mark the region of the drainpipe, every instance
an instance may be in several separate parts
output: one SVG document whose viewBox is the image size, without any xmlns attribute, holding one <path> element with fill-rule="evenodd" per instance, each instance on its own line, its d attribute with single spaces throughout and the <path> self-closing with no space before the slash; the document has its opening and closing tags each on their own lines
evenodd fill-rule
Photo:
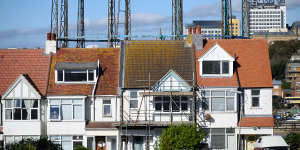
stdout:
<svg viewBox="0 0 300 150">
<path fill-rule="evenodd" d="M 98 72 L 98 76 L 96 76 L 96 83 L 94 85 L 92 94 L 93 108 L 93 120 L 95 123 L 95 113 L 96 115 L 95 110 L 95 93 L 97 86 L 100 74 Z M 98 63 L 98 67 L 99 69 L 99 65 L 100 63 L 98 58 L 97 65 Z"/>
</svg>

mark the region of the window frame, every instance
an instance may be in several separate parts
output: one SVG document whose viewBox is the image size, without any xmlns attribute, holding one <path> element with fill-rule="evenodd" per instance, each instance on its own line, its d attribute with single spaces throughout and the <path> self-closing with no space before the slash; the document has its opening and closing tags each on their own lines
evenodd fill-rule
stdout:
<svg viewBox="0 0 300 150">
<path fill-rule="evenodd" d="M 83 140 L 84 142 L 83 137 L 83 135 L 50 135 L 49 137 L 49 141 L 50 140 L 55 143 L 59 143 L 62 147 L 62 142 L 71 142 L 72 144 L 72 149 L 74 149 L 74 142 L 81 142 L 83 147 Z M 70 138 L 71 136 L 71 140 L 63 140 L 63 137 L 68 137 Z M 74 137 L 81 137 L 81 139 L 74 139 Z M 58 137 L 58 139 L 51 139 L 54 137 Z"/>
<path fill-rule="evenodd" d="M 260 100 L 261 90 L 259 89 L 251 89 L 250 93 L 251 95 L 251 107 L 255 108 L 259 108 L 260 106 Z M 256 106 L 252 105 L 255 104 L 253 102 L 255 97 L 256 98 L 258 99 L 258 105 Z M 255 91 L 258 91 L 259 92 L 258 95 L 253 95 L 254 90 Z"/>
<path fill-rule="evenodd" d="M 208 76 L 206 77 L 213 76 L 231 76 L 231 72 L 232 66 L 231 68 L 232 64 L 232 61 L 228 60 L 202 60 L 201 63 L 200 67 L 201 73 L 200 75 L 203 76 Z M 204 63 L 207 62 L 219 62 L 219 73 L 204 73 Z M 224 69 L 223 65 L 224 63 L 228 63 L 228 73 L 223 73 L 223 67 Z"/>
<path fill-rule="evenodd" d="M 5 99 L 4 102 L 4 121 L 36 121 L 40 120 L 40 100 L 38 99 Z M 24 103 L 24 101 L 29 101 L 29 100 L 31 101 L 30 106 L 31 104 L 31 103 L 37 101 L 37 103 L 38 107 L 36 108 L 33 106 L 34 104 L 29 108 L 29 112 L 26 112 L 30 114 L 29 117 L 29 119 L 23 119 L 23 110 L 27 110 L 26 105 L 24 109 L 22 106 L 22 103 Z M 16 109 L 20 109 L 21 113 L 20 119 L 16 120 L 14 116 L 14 113 Z M 32 119 L 32 110 L 37 110 L 37 119 Z M 7 119 L 7 110 L 11 110 L 11 119 Z M 19 107 L 15 105 L 15 102 L 18 100 L 20 100 L 20 105 Z M 10 101 L 11 101 L 11 106 L 9 109 L 7 106 L 7 102 Z"/>
<path fill-rule="evenodd" d="M 235 133 L 235 129 L 236 128 L 209 128 L 209 133 L 210 143 L 209 147 L 212 148 L 213 148 L 212 145 L 212 140 L 211 140 L 213 135 L 218 136 L 222 136 L 224 135 L 224 144 L 224 148 L 218 148 L 221 149 L 228 149 L 228 136 L 234 136 L 236 137 Z M 219 133 L 215 134 L 212 134 L 212 130 L 214 129 L 220 129 L 224 130 L 224 134 Z M 231 130 L 234 131 L 234 132 L 227 132 Z"/>
<path fill-rule="evenodd" d="M 49 112 L 48 110 L 49 115 L 48 119 L 50 122 L 53 121 L 84 121 L 85 117 L 84 111 L 85 111 L 84 105 L 85 106 L 84 98 L 48 98 L 48 100 Z M 71 120 L 67 120 L 62 117 L 62 105 L 71 105 L 72 107 L 71 112 L 72 118 Z M 75 106 L 81 106 L 81 119 L 75 119 L 75 114 L 74 112 Z M 51 112 L 51 108 L 52 106 L 57 107 L 59 111 L 58 114 L 58 118 L 50 118 L 52 117 Z M 57 100 L 59 102 L 56 104 L 51 104 L 51 100 L 52 102 L 53 100 Z M 62 102 L 63 100 L 70 101 L 71 101 L 70 104 L 67 104 Z M 82 101 L 79 103 L 77 103 L 73 101 Z"/>
<path fill-rule="evenodd" d="M 235 112 L 237 111 L 236 100 L 236 93 L 233 93 L 232 90 L 224 89 L 207 89 L 202 91 L 207 95 L 204 95 L 205 101 L 205 102 L 207 109 L 202 108 L 202 110 L 206 110 L 210 112 L 217 113 L 230 113 Z M 224 111 L 213 111 L 212 108 L 212 98 L 224 98 Z M 228 100 L 233 98 L 233 110 L 229 110 L 227 106 Z M 212 95 L 212 91 L 215 91 L 224 92 L 224 96 L 214 96 Z M 229 93 L 233 95 L 226 94 Z"/>
<path fill-rule="evenodd" d="M 136 91 L 130 91 L 129 96 L 130 97 L 129 104 L 129 108 L 132 109 L 138 109 L 139 105 L 138 98 L 138 92 Z M 136 105 L 136 107 L 132 107 L 131 101 L 132 102 L 136 102 L 137 107 Z M 132 93 L 136 93 L 136 97 L 134 96 L 133 98 Z"/>
<path fill-rule="evenodd" d="M 177 107 L 178 105 L 178 104 L 174 105 L 175 100 L 174 98 L 175 96 L 171 98 L 168 98 L 171 96 L 157 95 L 159 96 L 154 96 L 154 103 L 153 107 L 155 112 L 173 113 L 177 113 L 188 112 L 190 110 L 189 103 L 189 97 L 187 96 L 177 96 L 180 98 L 176 101 L 179 102 L 179 107 L 178 109 L 173 110 L 173 107 Z M 187 109 L 185 110 L 182 109 L 182 104 L 185 104 Z M 156 109 L 157 104 L 158 105 L 160 105 L 161 110 Z M 168 105 L 166 105 L 168 109 L 164 109 L 164 105 L 166 104 Z M 170 106 L 171 104 L 171 108 L 170 110 Z M 185 97 L 187 98 L 182 98 Z M 165 102 L 166 101 L 168 102 Z"/>
<path fill-rule="evenodd" d="M 65 70 L 67 69 L 57 70 L 55 68 L 55 82 L 58 83 L 89 83 L 91 84 L 96 82 L 96 79 L 98 75 L 97 74 L 97 69 L 90 69 L 74 70 Z M 65 81 L 65 75 L 66 71 L 85 71 L 86 73 L 86 80 L 84 81 Z M 58 80 L 58 77 L 59 71 L 62 71 L 63 76 L 62 77 L 62 81 Z M 93 72 L 93 80 L 89 80 L 90 76 L 89 75 L 92 70 Z"/>
<path fill-rule="evenodd" d="M 102 115 L 105 117 L 112 117 L 112 100 L 110 99 L 103 99 L 102 104 L 103 105 L 102 108 L 103 112 L 102 110 Z M 109 114 L 105 115 L 105 106 L 109 106 L 110 110 Z M 110 104 L 105 104 L 104 101 L 110 101 Z"/>
</svg>

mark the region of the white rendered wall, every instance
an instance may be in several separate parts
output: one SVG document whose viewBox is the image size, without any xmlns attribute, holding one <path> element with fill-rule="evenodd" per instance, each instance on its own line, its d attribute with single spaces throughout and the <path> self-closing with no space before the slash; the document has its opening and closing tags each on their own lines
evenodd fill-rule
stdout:
<svg viewBox="0 0 300 150">
<path fill-rule="evenodd" d="M 233 112 L 233 113 L 222 112 L 224 113 L 210 113 L 211 117 L 212 115 L 213 121 L 209 122 L 207 122 L 208 128 L 235 128 L 237 125 L 237 113 Z"/>
<path fill-rule="evenodd" d="M 251 127 L 244 127 L 240 129 L 237 128 L 236 131 L 236 133 L 240 134 L 249 135 L 273 135 L 273 128 L 265 128 L 261 127 L 263 128 Z"/>
<path fill-rule="evenodd" d="M 109 122 L 119 121 L 120 115 L 120 99 L 115 96 L 103 96 L 99 97 L 100 96 L 96 97 L 95 106 L 95 121 L 98 122 L 100 121 Z M 111 100 L 111 115 L 109 116 L 104 116 L 103 109 L 103 100 Z M 93 107 L 93 105 L 90 106 Z M 92 107 L 91 109 L 93 109 Z"/>
<path fill-rule="evenodd" d="M 85 121 L 60 121 L 54 122 L 48 122 L 47 127 L 47 134 L 50 135 L 83 135 L 85 132 Z"/>
<path fill-rule="evenodd" d="M 4 135 L 41 135 L 41 122 L 39 120 L 35 121 L 27 121 L 24 120 L 20 121 L 4 121 L 3 124 L 3 131 Z"/>
<path fill-rule="evenodd" d="M 244 98 L 244 102 L 245 106 L 244 107 L 245 111 L 245 115 L 272 115 L 272 88 L 263 88 L 261 89 L 260 90 L 260 102 L 259 107 L 252 107 L 252 102 L 251 89 L 246 89 L 245 91 Z"/>
</svg>

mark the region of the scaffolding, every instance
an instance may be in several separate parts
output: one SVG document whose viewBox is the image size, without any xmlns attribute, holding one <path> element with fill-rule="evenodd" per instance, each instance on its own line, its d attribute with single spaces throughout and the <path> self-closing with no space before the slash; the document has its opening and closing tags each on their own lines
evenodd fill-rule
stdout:
<svg viewBox="0 0 300 150">
<path fill-rule="evenodd" d="M 195 79 L 185 82 L 192 82 L 193 86 L 190 91 L 161 91 L 157 88 L 154 87 L 160 84 L 159 80 L 156 85 L 152 86 L 150 85 L 151 81 L 151 76 L 149 72 L 148 80 L 144 80 L 139 82 L 148 82 L 148 88 L 144 88 L 139 94 L 142 98 L 139 105 L 137 110 L 133 111 L 129 108 L 128 112 L 124 110 L 124 104 L 127 98 L 123 96 L 124 90 L 122 90 L 121 99 L 121 122 L 117 125 L 120 129 L 121 138 L 121 142 L 120 149 L 123 150 L 128 148 L 128 137 L 133 135 L 129 132 L 127 132 L 131 129 L 135 130 L 136 129 L 142 130 L 144 131 L 142 135 L 144 137 L 145 141 L 144 140 L 146 150 L 154 149 L 155 143 L 152 146 L 150 142 L 153 137 L 153 129 L 158 128 L 166 128 L 172 125 L 183 124 L 197 124 L 198 127 L 206 127 L 204 112 L 200 113 L 198 111 L 204 97 L 203 92 L 199 91 L 200 88 L 196 85 Z M 155 108 L 156 100 L 161 102 L 160 108 Z M 182 105 L 186 103 L 187 110 L 182 112 Z M 166 105 L 168 111 L 164 111 Z M 167 116 L 168 120 L 163 116 Z M 159 109 L 160 111 L 155 110 Z"/>
</svg>

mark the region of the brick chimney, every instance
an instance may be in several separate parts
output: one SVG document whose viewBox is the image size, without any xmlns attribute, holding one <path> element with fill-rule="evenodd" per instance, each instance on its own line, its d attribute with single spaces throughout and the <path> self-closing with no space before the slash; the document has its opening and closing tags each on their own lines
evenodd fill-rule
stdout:
<svg viewBox="0 0 300 150">
<path fill-rule="evenodd" d="M 54 33 L 47 32 L 47 39 L 45 45 L 45 54 L 56 53 L 57 49 L 56 38 L 56 34 Z"/>
</svg>

